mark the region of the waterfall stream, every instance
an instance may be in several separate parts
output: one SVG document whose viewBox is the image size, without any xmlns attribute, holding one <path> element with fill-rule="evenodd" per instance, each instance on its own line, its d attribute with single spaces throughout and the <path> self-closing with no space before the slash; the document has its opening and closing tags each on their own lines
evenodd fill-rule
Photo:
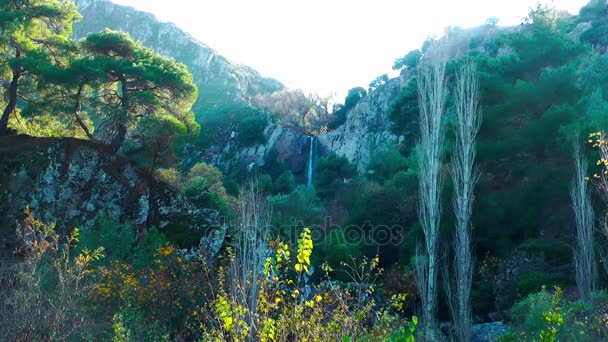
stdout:
<svg viewBox="0 0 608 342">
<path fill-rule="evenodd" d="M 316 144 L 316 140 L 313 135 L 308 138 L 310 139 L 309 154 L 308 166 L 307 179 L 307 188 L 311 190 L 313 183 L 313 173 L 314 155 Z"/>
</svg>

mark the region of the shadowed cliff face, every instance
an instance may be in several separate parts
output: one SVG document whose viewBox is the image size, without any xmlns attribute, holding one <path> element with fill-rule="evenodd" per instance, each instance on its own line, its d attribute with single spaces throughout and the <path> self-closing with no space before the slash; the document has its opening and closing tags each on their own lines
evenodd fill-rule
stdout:
<svg viewBox="0 0 608 342">
<path fill-rule="evenodd" d="M 189 229 L 194 234 L 199 234 L 217 223 L 219 214 L 211 209 L 197 208 L 180 195 L 170 190 L 168 186 L 153 179 L 150 174 L 135 167 L 124 158 L 110 154 L 101 147 L 87 141 L 69 138 L 59 139 L 22 136 L 0 137 L 0 214 L 0 251 L 13 244 L 15 224 L 28 204 L 35 215 L 45 222 L 56 222 L 59 228 L 69 229 L 76 227 L 87 229 L 95 225 L 101 214 L 115 221 L 133 223 L 143 232 L 147 227 L 156 226 L 167 231 L 178 229 Z"/>
<path fill-rule="evenodd" d="M 108 28 L 127 32 L 137 41 L 163 55 L 174 58 L 178 61 L 187 65 L 199 89 L 199 98 L 194 107 L 195 113 L 205 113 L 212 110 L 216 106 L 224 103 L 247 102 L 254 96 L 258 94 L 269 93 L 282 89 L 283 85 L 274 79 L 262 77 L 258 72 L 249 67 L 233 63 L 205 44 L 196 40 L 172 23 L 161 23 L 153 15 L 125 6 L 115 4 L 107 0 L 74 0 L 83 17 L 82 21 L 74 25 L 74 36 L 80 38 L 84 37 L 90 33 L 96 33 Z"/>
</svg>

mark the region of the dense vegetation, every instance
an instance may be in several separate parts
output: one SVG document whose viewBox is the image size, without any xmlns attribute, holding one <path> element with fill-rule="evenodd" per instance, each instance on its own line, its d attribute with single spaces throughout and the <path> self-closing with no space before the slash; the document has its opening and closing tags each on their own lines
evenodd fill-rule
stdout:
<svg viewBox="0 0 608 342">
<path fill-rule="evenodd" d="M 89 139 L 111 154 L 122 154 L 165 186 L 199 207 L 220 211 L 225 223 L 212 232 L 194 232 L 185 227 L 166 230 L 107 220 L 102 212 L 95 228 L 80 231 L 63 222 L 41 222 L 28 208 L 17 228 L 18 260 L 3 260 L 0 270 L 0 324 L 9 340 L 112 340 L 411 341 L 414 337 L 433 338 L 416 320 L 421 308 L 414 270 L 421 256 L 416 253 L 427 232 L 419 217 L 420 143 L 420 72 L 433 46 L 433 40 L 397 59 L 394 66 L 407 82 L 390 109 L 391 132 L 400 137 L 397 144 L 380 145 L 364 175 L 358 173 L 355 163 L 335 153 L 321 154 L 315 162 L 314 185 L 308 189 L 275 150 L 264 151 L 264 165 L 253 170 L 239 161 L 234 151 L 223 147 L 226 138 L 236 133 L 238 149 L 255 148 L 267 142 L 267 125 L 280 125 L 308 137 L 338 129 L 358 103 L 390 81 L 385 74 L 370 82 L 369 89 L 351 88 L 343 103 L 329 108 L 329 99 L 295 90 L 255 94 L 248 103 L 231 101 L 228 93 L 201 94 L 196 121 L 192 109 L 198 94 L 188 68 L 133 41 L 127 33 L 106 30 L 79 40 L 70 39 L 71 25 L 80 18 L 72 3 L 53 0 L 0 0 L 0 84 L 3 89 L 0 133 Z M 588 203 L 597 213 L 597 226 L 605 233 L 608 151 L 604 132 L 608 127 L 608 3 L 594 0 L 576 16 L 563 16 L 549 8 L 537 7 L 519 27 L 500 28 L 493 19 L 476 30 L 449 29 L 445 32 L 460 48 L 446 63 L 447 83 L 453 83 L 464 65 L 475 65 L 483 118 L 476 144 L 479 173 L 471 215 L 473 253 L 471 301 L 473 323 L 506 320 L 512 327 L 502 340 L 581 341 L 608 340 L 608 300 L 608 270 L 599 267 L 588 295 L 580 293 L 577 228 L 570 191 L 576 171 L 573 159 L 575 143 L 584 144 L 581 158 L 599 162 L 588 170 L 586 185 L 596 185 Z M 458 219 L 451 210 L 452 192 L 459 185 L 450 179 L 448 170 L 457 162 L 451 152 L 445 154 L 445 179 L 439 204 L 443 207 L 438 235 L 442 261 L 456 258 L 450 244 Z M 452 87 L 446 101 L 447 123 L 443 151 L 452 151 L 458 140 L 458 108 Z M 448 292 L 439 285 L 437 321 L 450 321 Z M 597 231 L 591 255 L 598 259 L 607 251 L 606 236 Z M 183 154 L 195 150 L 224 157 L 229 163 L 213 166 L 210 158 Z M 449 283 L 446 266 L 441 266 L 438 283 Z"/>
</svg>

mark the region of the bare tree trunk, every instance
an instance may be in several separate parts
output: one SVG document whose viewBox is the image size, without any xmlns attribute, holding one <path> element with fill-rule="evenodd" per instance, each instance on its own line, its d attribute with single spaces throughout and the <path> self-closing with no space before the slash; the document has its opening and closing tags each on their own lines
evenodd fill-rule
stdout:
<svg viewBox="0 0 608 342">
<path fill-rule="evenodd" d="M 18 66 L 12 69 L 12 79 L 8 89 L 8 102 L 6 106 L 0 119 L 0 136 L 6 135 L 8 130 L 8 124 L 10 116 L 15 111 L 17 104 L 18 96 L 18 92 L 19 82 L 22 75 L 23 71 L 22 67 Z M 15 58 L 17 59 L 21 57 L 21 52 L 18 47 L 15 50 Z"/>
<path fill-rule="evenodd" d="M 120 76 L 119 80 L 121 84 L 121 104 L 122 110 L 116 124 L 116 131 L 110 143 L 110 147 L 114 153 L 117 153 L 124 144 L 126 137 L 128 131 L 127 126 L 129 116 L 130 104 L 130 93 L 128 87 L 127 80 L 125 76 Z"/>
<path fill-rule="evenodd" d="M 93 135 L 86 124 L 82 119 L 80 115 L 82 110 L 82 100 L 85 84 L 83 81 L 79 86 L 77 94 L 75 95 L 75 99 L 74 114 L 76 121 L 83 131 L 88 138 L 93 141 L 98 142 L 98 141 Z"/>
<path fill-rule="evenodd" d="M 576 282 L 581 299 L 586 302 L 590 302 L 591 298 L 591 294 L 595 288 L 597 277 L 597 267 L 595 259 L 594 220 L 594 212 L 591 203 L 586 181 L 587 163 L 583 158 L 580 146 L 577 140 L 574 151 L 575 171 L 575 176 L 572 182 L 570 191 L 575 218 L 577 233 L 577 246 L 575 254 Z"/>
<path fill-rule="evenodd" d="M 447 95 L 446 67 L 448 50 L 445 38 L 434 43 L 418 68 L 418 87 L 420 114 L 420 140 L 417 147 L 419 190 L 419 219 L 424 233 L 426 258 L 423 265 L 416 265 L 418 279 L 424 277 L 426 284 L 420 282 L 419 290 L 423 305 L 423 315 L 426 340 L 434 340 L 437 284 L 437 246 L 441 214 L 440 204 L 442 181 L 441 173 L 443 164 L 443 148 L 445 132 L 443 121 L 445 114 L 445 104 Z"/>
<path fill-rule="evenodd" d="M 257 336 L 254 319 L 257 313 L 257 303 L 259 295 L 259 279 L 263 275 L 264 263 L 270 252 L 268 245 L 269 232 L 271 223 L 271 210 L 268 206 L 266 200 L 256 182 L 246 187 L 239 198 L 239 219 L 238 226 L 239 230 L 235 250 L 235 255 L 230 270 L 232 296 L 242 307 L 247 308 L 247 315 L 246 319 L 249 331 L 248 335 L 252 338 Z"/>
<path fill-rule="evenodd" d="M 473 269 L 473 260 L 471 248 L 471 222 L 474 188 L 480 174 L 475 166 L 475 140 L 481 124 L 479 89 L 475 65 L 468 61 L 460 70 L 456 77 L 455 100 L 457 122 L 456 129 L 456 138 L 451 173 L 454 186 L 454 198 L 453 202 L 456 220 L 454 239 L 455 256 L 454 261 L 454 278 L 451 286 L 453 295 L 450 307 L 458 341 L 470 341 L 471 317 L 472 316 L 470 298 Z"/>
</svg>

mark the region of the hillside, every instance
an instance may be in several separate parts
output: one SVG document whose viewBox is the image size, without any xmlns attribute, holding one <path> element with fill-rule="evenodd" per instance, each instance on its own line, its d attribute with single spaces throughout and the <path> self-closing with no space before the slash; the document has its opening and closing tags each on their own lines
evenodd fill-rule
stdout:
<svg viewBox="0 0 608 342">
<path fill-rule="evenodd" d="M 233 63 L 213 49 L 202 42 L 198 41 L 172 23 L 164 23 L 157 20 L 153 15 L 133 9 L 133 8 L 112 3 L 110 0 L 74 0 L 83 19 L 74 25 L 74 36 L 80 38 L 107 28 L 128 32 L 133 38 L 163 55 L 174 58 L 178 61 L 187 65 L 199 89 L 199 97 L 194 107 L 195 113 L 199 116 L 212 112 L 218 106 L 236 103 L 248 103 L 255 95 L 274 92 L 284 87 L 279 81 L 269 78 L 262 77 L 259 73 L 250 67 Z"/>
<path fill-rule="evenodd" d="M 104 0 L 76 0 L 73 4 L 56 0 L 27 0 L 28 12 L 17 2 L 0 3 L 0 47 L 0 82 L 6 127 L 0 127 L 0 285 L 0 321 L 10 339 L 68 340 L 357 341 L 607 341 L 608 158 L 608 1 L 593 0 L 575 16 L 539 5 L 516 27 L 502 27 L 494 19 L 476 28 L 447 28 L 444 37 L 422 41 L 421 47 L 395 59 L 396 78 L 381 75 L 366 88 L 353 87 L 340 104 L 327 97 L 286 87 L 246 66 L 235 64 L 171 23 L 160 23 L 154 16 Z"/>
</svg>

